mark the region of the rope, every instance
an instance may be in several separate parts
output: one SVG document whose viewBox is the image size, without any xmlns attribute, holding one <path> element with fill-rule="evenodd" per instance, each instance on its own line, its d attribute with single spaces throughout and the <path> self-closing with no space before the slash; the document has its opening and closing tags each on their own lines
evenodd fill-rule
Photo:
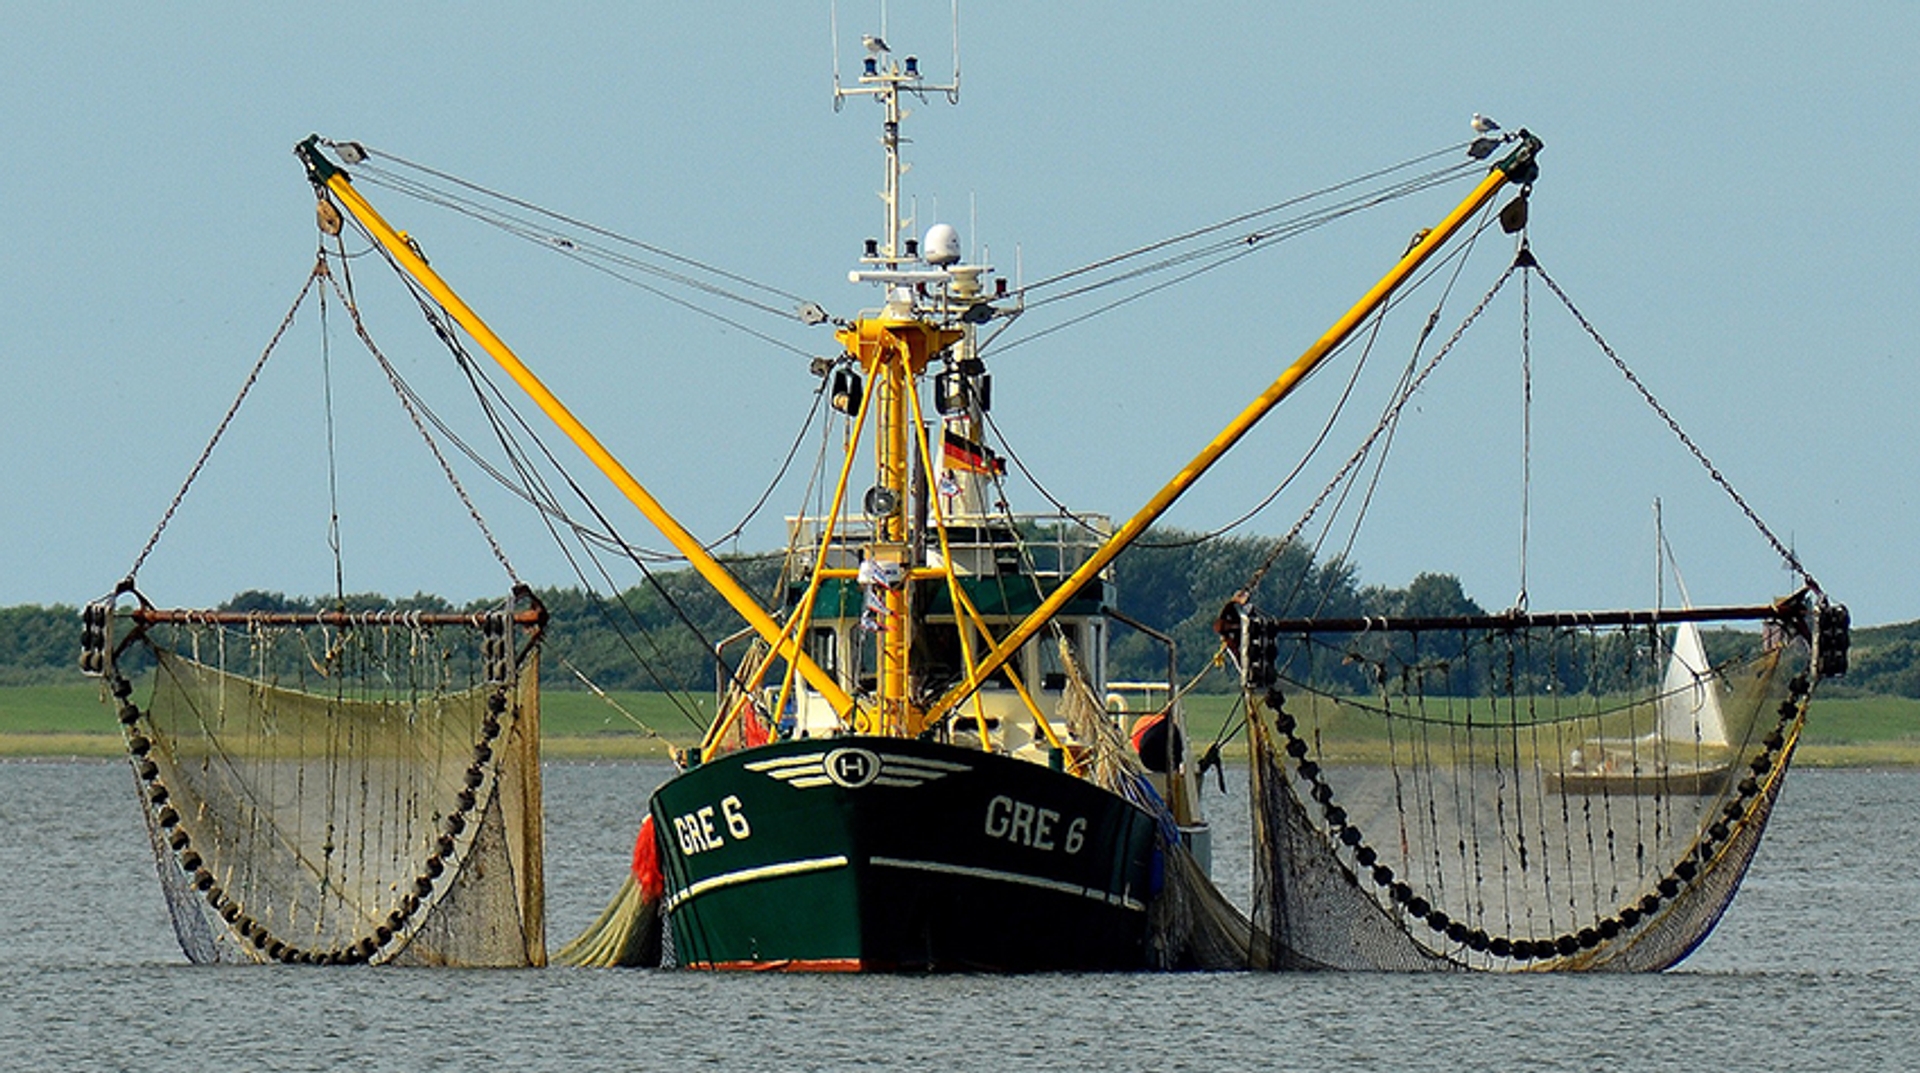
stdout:
<svg viewBox="0 0 1920 1073">
<path fill-rule="evenodd" d="M 1274 549 L 1249 579 L 1242 591 L 1248 593 L 1254 592 L 1286 548 L 1292 544 L 1336 488 L 1344 484 L 1352 470 L 1366 458 L 1376 440 L 1395 424 L 1401 412 L 1436 368 L 1450 353 L 1471 326 L 1476 322 L 1514 273 L 1518 264 L 1507 268 L 1439 350 L 1404 387 L 1383 413 L 1380 420 L 1289 531 L 1276 544 Z"/>
<path fill-rule="evenodd" d="M 1522 426 L 1522 452 L 1521 525 L 1519 549 L 1519 589 L 1514 606 L 1523 611 L 1528 605 L 1528 562 L 1530 527 L 1531 463 L 1531 423 L 1533 399 L 1533 383 L 1531 357 L 1530 303 L 1530 273 L 1523 273 L 1521 296 L 1521 334 L 1523 403 Z"/>
<path fill-rule="evenodd" d="M 326 447 L 327 481 L 329 504 L 327 540 L 333 559 L 335 579 L 335 597 L 343 606 L 345 601 L 344 568 L 339 509 L 336 427 L 334 416 L 332 362 L 326 297 L 328 292 L 323 287 L 318 294 Z M 325 263 L 324 239 L 319 253 L 321 265 Z"/>
<path fill-rule="evenodd" d="M 493 554 L 515 586 L 523 584 L 493 533 L 412 403 L 411 392 L 370 335 L 356 307 L 347 301 L 335 282 L 335 290 L 345 305 L 357 335 L 387 376 L 403 408 L 486 541 Z"/>
</svg>

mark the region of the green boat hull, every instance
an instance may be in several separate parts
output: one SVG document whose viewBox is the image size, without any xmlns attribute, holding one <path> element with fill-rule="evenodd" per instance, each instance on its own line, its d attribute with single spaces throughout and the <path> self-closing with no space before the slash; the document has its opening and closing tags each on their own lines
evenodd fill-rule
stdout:
<svg viewBox="0 0 1920 1073">
<path fill-rule="evenodd" d="M 1040 765 L 938 743 L 884 738 L 847 737 L 782 742 L 731 754 L 677 776 L 657 791 L 651 806 L 666 885 L 665 904 L 675 962 L 684 967 L 869 971 L 1073 971 L 1134 969 L 1145 966 L 1148 909 L 1156 876 L 1153 816 L 1114 793 Z"/>
</svg>

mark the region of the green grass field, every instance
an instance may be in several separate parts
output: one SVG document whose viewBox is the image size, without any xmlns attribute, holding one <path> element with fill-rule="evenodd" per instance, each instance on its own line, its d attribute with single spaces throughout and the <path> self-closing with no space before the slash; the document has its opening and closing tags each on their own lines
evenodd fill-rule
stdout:
<svg viewBox="0 0 1920 1073">
<path fill-rule="evenodd" d="M 698 739 L 700 729 L 666 695 L 655 693 L 618 693 L 609 701 L 583 691 L 549 690 L 542 697 L 543 750 L 552 759 L 604 759 L 664 756 L 669 745 L 684 745 Z M 0 756 L 113 756 L 122 750 L 117 721 L 96 683 L 0 688 Z M 1920 766 L 1920 700 L 1891 697 L 1816 698 L 1799 756 L 1800 762 L 1816 766 Z M 1198 743 L 1212 742 L 1224 724 L 1236 716 L 1234 696 L 1205 695 L 1188 698 L 1189 731 Z M 1227 750 L 1228 756 L 1244 756 L 1245 738 L 1237 735 Z M 700 697 L 698 718 L 703 721 L 712 701 Z"/>
<path fill-rule="evenodd" d="M 697 741 L 713 701 L 702 697 L 695 723 L 667 695 L 658 693 L 615 693 L 609 701 L 582 691 L 548 690 L 542 696 L 543 749 L 548 756 L 558 758 L 614 758 L 666 756 L 668 747 Z M 101 688 L 93 682 L 0 688 L 0 756 L 117 756 L 123 749 L 113 706 L 103 702 Z"/>
</svg>

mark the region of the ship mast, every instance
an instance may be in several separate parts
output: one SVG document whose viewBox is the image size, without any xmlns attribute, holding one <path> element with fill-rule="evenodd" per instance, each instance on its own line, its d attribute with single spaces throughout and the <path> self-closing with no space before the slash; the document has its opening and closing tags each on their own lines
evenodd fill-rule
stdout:
<svg viewBox="0 0 1920 1073">
<path fill-rule="evenodd" d="M 917 240 L 904 235 L 911 222 L 902 217 L 901 178 L 908 168 L 901 156 L 901 124 L 907 114 L 902 97 L 941 93 L 957 103 L 958 75 L 947 85 L 925 82 L 915 55 L 896 62 L 884 40 L 870 35 L 864 39 L 867 54 L 855 86 L 834 85 L 836 108 L 848 97 L 872 97 L 881 107 L 884 166 L 882 238 L 868 240 L 851 282 L 880 284 L 886 297 L 882 307 L 843 325 L 835 335 L 872 383 L 871 397 L 876 430 L 874 482 L 862 501 L 873 528 L 857 577 L 876 605 L 871 621 L 877 637 L 877 708 L 870 723 L 856 728 L 867 733 L 914 735 L 925 727 L 910 698 L 909 656 L 913 638 L 909 620 L 914 582 L 945 576 L 944 569 L 929 569 L 916 550 L 913 520 L 917 496 L 914 456 L 925 444 L 917 397 L 919 381 L 929 364 L 966 336 L 966 329 L 954 325 L 951 304 L 944 299 L 959 277 L 977 281 L 978 267 L 925 264 Z M 943 297 L 934 307 L 923 307 L 920 295 L 931 292 Z"/>
</svg>

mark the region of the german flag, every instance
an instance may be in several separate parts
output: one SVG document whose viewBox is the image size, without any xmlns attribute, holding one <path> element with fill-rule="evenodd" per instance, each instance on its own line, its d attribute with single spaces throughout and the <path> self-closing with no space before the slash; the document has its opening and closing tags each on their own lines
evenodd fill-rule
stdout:
<svg viewBox="0 0 1920 1073">
<path fill-rule="evenodd" d="M 950 426 L 943 430 L 943 455 L 946 466 L 950 469 L 993 475 L 1003 475 L 1006 470 L 1005 462 L 984 445 L 975 442 Z"/>
</svg>

